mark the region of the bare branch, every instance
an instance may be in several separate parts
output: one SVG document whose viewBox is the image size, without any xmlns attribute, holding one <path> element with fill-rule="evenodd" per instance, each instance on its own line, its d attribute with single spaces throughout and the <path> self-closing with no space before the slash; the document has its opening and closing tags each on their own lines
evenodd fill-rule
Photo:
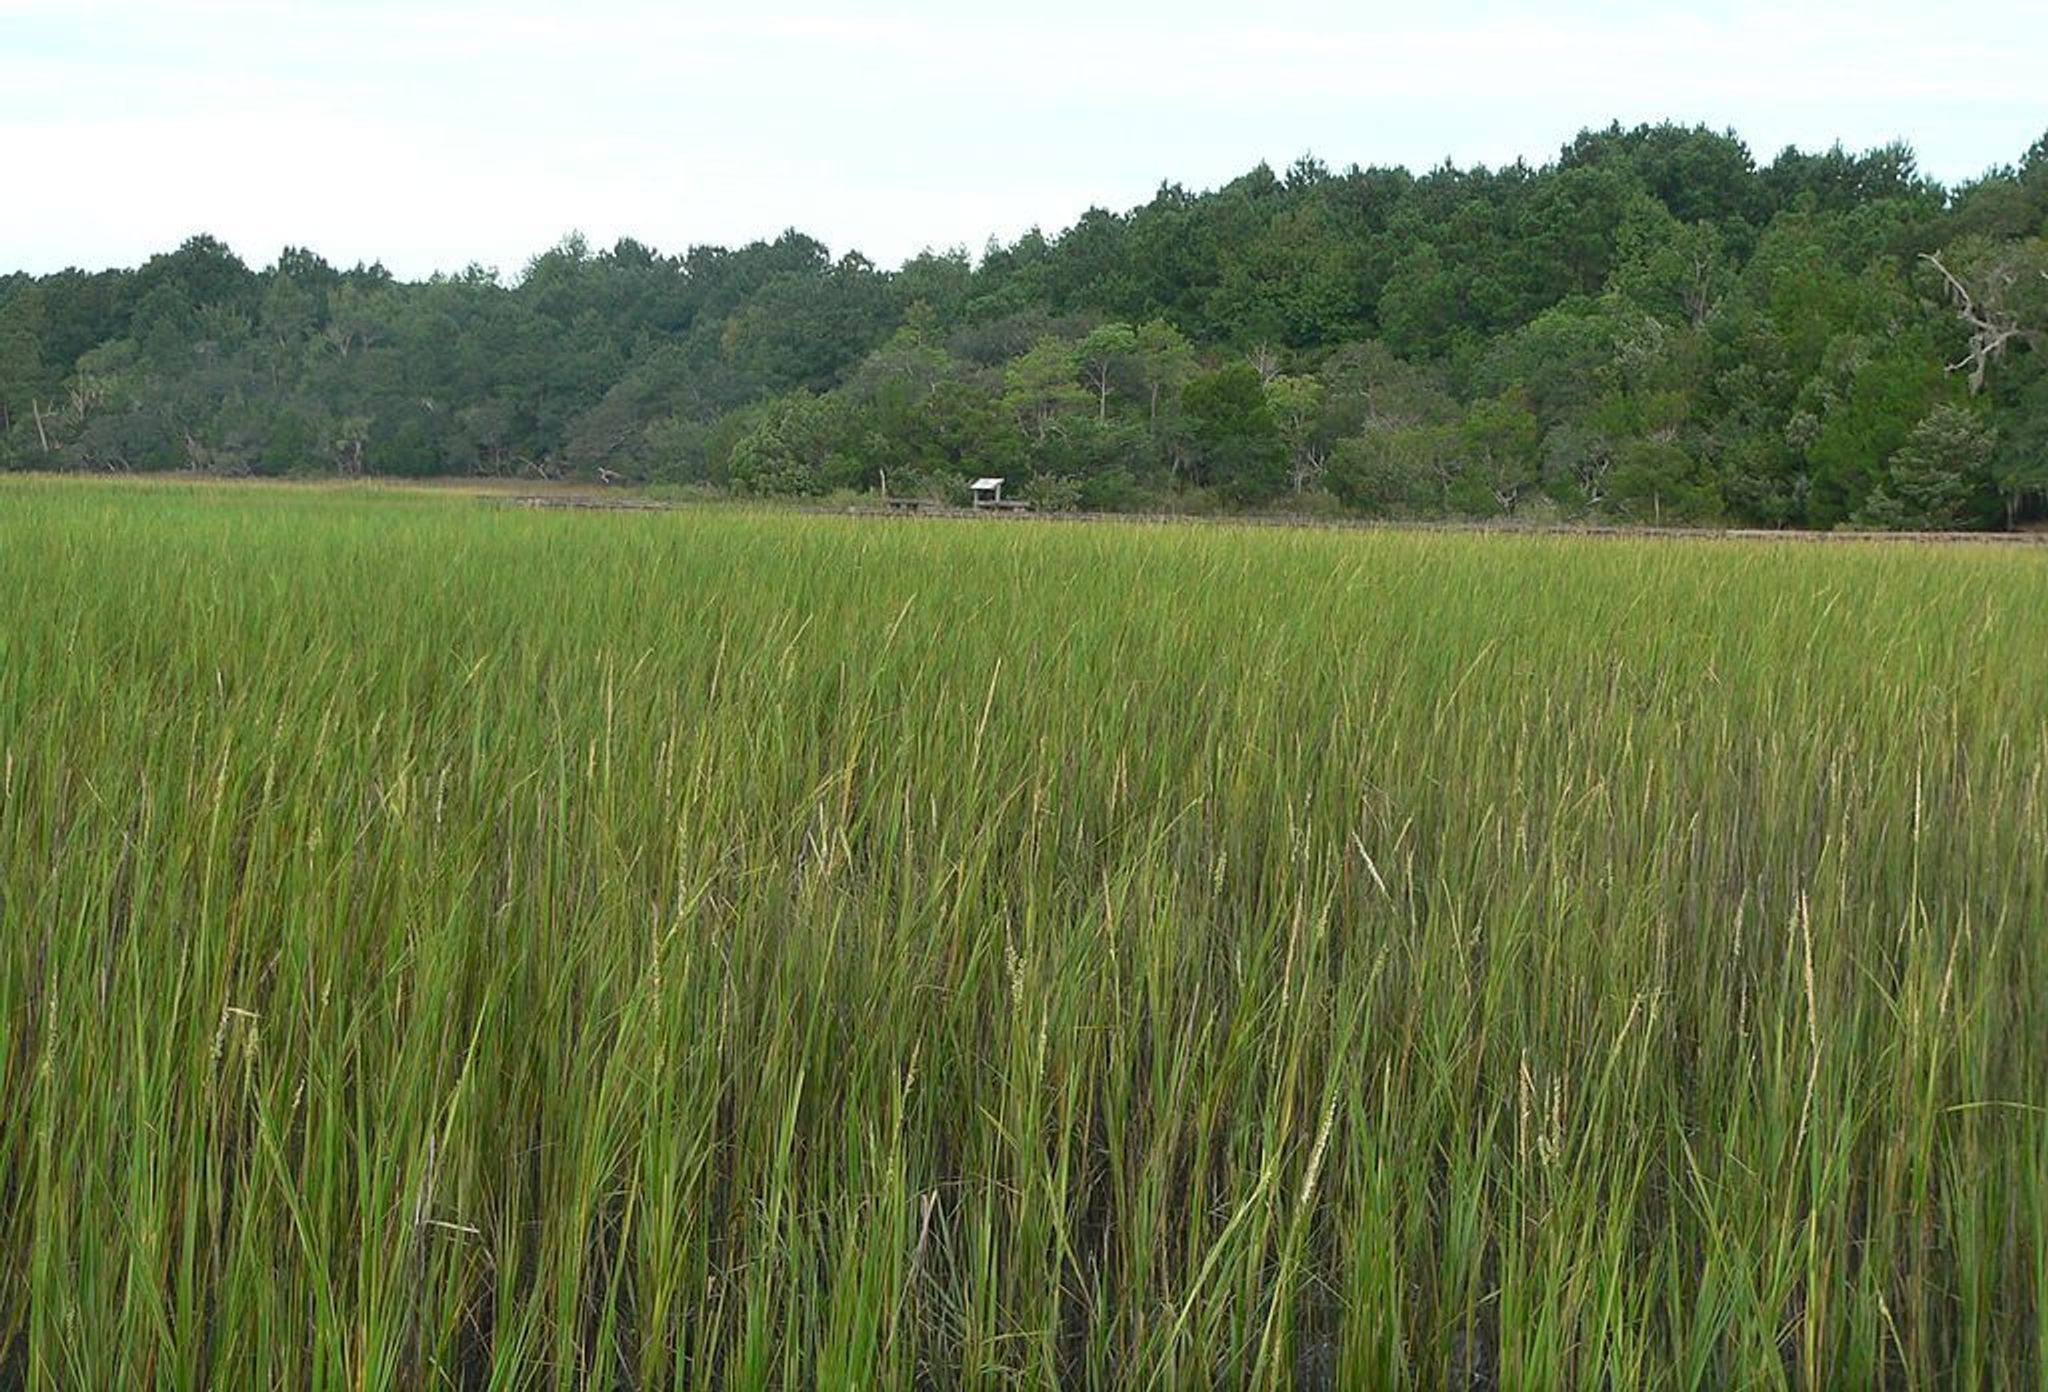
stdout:
<svg viewBox="0 0 2048 1392">
<path fill-rule="evenodd" d="M 1945 280 L 1957 315 L 1971 331 L 1969 351 L 1965 357 L 1947 367 L 1949 373 L 1969 368 L 1969 387 L 1973 396 L 1983 388 L 1991 359 L 2001 354 L 2011 340 L 2025 333 L 2016 314 L 1994 303 L 1981 305 L 1962 280 L 1947 267 L 1938 253 L 1921 253 L 1920 259 L 1933 267 Z M 1995 275 L 1990 290 L 1999 289 Z M 2010 274 L 2005 281 L 2009 289 Z"/>
</svg>

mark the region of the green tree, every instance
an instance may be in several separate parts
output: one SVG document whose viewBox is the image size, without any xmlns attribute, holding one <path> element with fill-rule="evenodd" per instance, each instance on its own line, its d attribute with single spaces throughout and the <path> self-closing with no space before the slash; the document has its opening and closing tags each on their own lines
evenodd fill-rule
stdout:
<svg viewBox="0 0 2048 1392">
<path fill-rule="evenodd" d="M 1656 525 L 1701 521 L 1713 517 L 1718 510 L 1718 498 L 1711 480 L 1695 457 L 1673 441 L 1653 438 L 1628 439 L 1618 444 L 1606 483 L 1605 508 L 1623 517 Z"/>
<path fill-rule="evenodd" d="M 0 449 L 5 449 L 5 438 L 19 421 L 33 423 L 39 416 L 41 399 L 51 393 L 52 386 L 44 359 L 39 326 L 39 303 L 27 296 L 19 296 L 0 304 Z"/>
<path fill-rule="evenodd" d="M 1323 206 L 1314 203 L 1281 211 L 1228 256 L 1208 307 L 1218 336 L 1234 344 L 1278 343 L 1297 348 L 1333 344 L 1356 332 L 1364 301 L 1359 290 L 1361 275 L 1351 243 Z"/>
<path fill-rule="evenodd" d="M 1402 361 L 1381 341 L 1369 340 L 1341 347 L 1326 360 L 1319 375 L 1325 389 L 1325 412 L 1329 433 L 1338 437 L 1451 422 L 1462 413 L 1439 368 Z"/>
<path fill-rule="evenodd" d="M 1110 392 L 1119 375 L 1129 371 L 1135 364 L 1139 348 L 1138 336 L 1129 324 L 1113 322 L 1098 327 L 1082 339 L 1075 352 L 1082 380 L 1097 395 L 1098 421 L 1107 419 Z"/>
<path fill-rule="evenodd" d="M 1320 483 L 1327 462 L 1329 445 L 1324 432 L 1325 387 L 1321 381 L 1314 377 L 1280 374 L 1265 383 L 1268 406 L 1287 449 L 1290 482 L 1296 493 Z"/>
<path fill-rule="evenodd" d="M 1704 328 L 1734 290 L 1735 275 L 1727 253 L 1725 233 L 1711 223 L 1681 223 L 1660 203 L 1646 199 L 1635 205 L 1620 229 L 1617 263 L 1605 288 L 1640 310 L 1669 323 Z"/>
<path fill-rule="evenodd" d="M 1829 404 L 1807 451 L 1813 470 L 1813 485 L 1807 519 L 1816 526 L 1835 526 L 1854 515 L 1883 476 L 1889 460 L 1943 389 L 1942 371 L 1937 360 L 1897 344 L 1854 365 L 1843 393 Z"/>
<path fill-rule="evenodd" d="M 1591 302 L 1581 300 L 1549 309 L 1518 329 L 1495 338 L 1480 359 L 1473 375 L 1473 391 L 1487 397 L 1517 392 L 1544 427 L 1585 416 L 1613 374 L 1616 352 L 1617 323 Z"/>
<path fill-rule="evenodd" d="M 1991 469 L 1997 450 L 1997 431 L 1976 412 L 1961 406 L 1946 404 L 1935 406 L 1913 429 L 1889 461 L 1884 474 L 1855 516 L 1858 525 L 1893 530 L 1953 530 L 1967 522 L 1971 497 L 1991 481 Z"/>
<path fill-rule="evenodd" d="M 800 390 L 764 403 L 753 414 L 751 425 L 732 443 L 728 471 L 733 484 L 747 492 L 765 495 L 803 495 L 823 492 L 835 482 L 835 475 L 844 465 L 844 415 L 838 402 Z"/>
<path fill-rule="evenodd" d="M 1178 400 L 1181 389 L 1196 371 L 1196 358 L 1193 346 L 1180 330 L 1163 320 L 1153 319 L 1138 326 L 1134 332 L 1135 349 L 1146 394 L 1148 420 L 1155 422 L 1160 418 L 1163 404 L 1169 410 Z"/>
<path fill-rule="evenodd" d="M 1466 316 L 1458 277 L 1434 245 L 1422 243 L 1398 262 L 1379 303 L 1379 318 L 1388 343 L 1398 352 L 1411 358 L 1446 353 L 1463 325 Z"/>
<path fill-rule="evenodd" d="M 355 414 L 338 418 L 330 423 L 327 444 L 337 472 L 346 477 L 355 477 L 364 474 L 364 454 L 371 437 L 374 421 L 367 415 Z"/>
<path fill-rule="evenodd" d="M 1463 467 L 1464 453 L 1461 430 L 1450 425 L 1420 425 L 1381 429 L 1337 441 L 1331 453 L 1326 476 L 1327 488 L 1347 507 L 1373 514 L 1405 514 L 1431 512 L 1449 508 L 1451 492 Z"/>
<path fill-rule="evenodd" d="M 1475 402 L 1467 412 L 1461 432 L 1466 458 L 1461 499 L 1466 510 L 1513 515 L 1527 492 L 1540 480 L 1541 428 L 1523 393 L 1512 389 L 1500 396 Z"/>
<path fill-rule="evenodd" d="M 1195 482 L 1214 487 L 1233 502 L 1254 503 L 1274 498 L 1285 485 L 1286 448 L 1270 409 L 1260 375 L 1249 363 L 1238 361 L 1192 379 L 1182 391 L 1182 403 L 1192 422 L 1195 448 Z"/>
<path fill-rule="evenodd" d="M 313 295 L 290 276 L 279 272 L 272 275 L 266 287 L 257 318 L 265 335 L 282 348 L 300 343 L 309 335 L 315 324 L 319 306 Z"/>
<path fill-rule="evenodd" d="M 2041 354 L 2033 354 L 2022 371 L 2001 373 L 1990 395 L 2000 436 L 1990 470 L 1991 483 L 2004 512 L 2006 527 L 2018 527 L 2030 506 L 2038 509 L 2048 498 L 2048 365 Z"/>
<path fill-rule="evenodd" d="M 1021 429 L 1034 443 L 1043 443 L 1064 414 L 1084 407 L 1088 399 L 1078 382 L 1079 360 L 1074 345 L 1050 334 L 1040 339 L 1004 369 L 1003 404 L 1012 411 Z"/>
</svg>

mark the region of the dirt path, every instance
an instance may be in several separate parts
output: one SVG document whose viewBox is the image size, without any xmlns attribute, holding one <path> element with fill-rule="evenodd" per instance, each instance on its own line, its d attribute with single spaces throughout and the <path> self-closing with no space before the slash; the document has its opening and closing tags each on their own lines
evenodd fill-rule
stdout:
<svg viewBox="0 0 2048 1392">
<path fill-rule="evenodd" d="M 1932 544 L 2048 545 L 2048 531 L 2014 532 L 1921 532 L 1776 530 L 1756 528 L 1687 528 L 1592 524 L 1398 520 L 1257 515 L 1210 515 L 1078 512 L 991 513 L 967 508 L 937 507 L 908 511 L 861 506 L 849 508 L 803 508 L 814 514 L 896 520 L 921 518 L 972 521 L 1027 520 L 1071 523 L 1104 522 L 1140 525 L 1245 526 L 1300 529 L 1521 536 L 1556 536 L 1683 541 L 1765 541 L 1821 543 L 1914 542 Z"/>
</svg>

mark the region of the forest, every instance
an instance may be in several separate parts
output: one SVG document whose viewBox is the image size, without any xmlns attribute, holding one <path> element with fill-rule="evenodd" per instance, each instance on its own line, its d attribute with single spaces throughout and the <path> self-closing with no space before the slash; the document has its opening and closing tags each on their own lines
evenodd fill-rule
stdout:
<svg viewBox="0 0 2048 1392">
<path fill-rule="evenodd" d="M 791 229 L 771 241 L 666 254 L 632 239 L 601 250 L 573 234 L 511 276 L 482 265 L 416 282 L 291 247 L 261 270 L 204 234 L 135 268 L 0 276 L 0 469 L 267 476 L 495 476 L 602 481 L 796 497 L 868 492 L 952 498 L 972 474 L 999 473 L 1039 508 L 1322 511 L 1392 516 L 1931 529 L 2027 527 L 2048 516 L 2048 136 L 2017 161 L 1953 189 L 1921 174 L 1908 146 L 1756 156 L 1735 133 L 1666 124 L 1584 131 L 1548 163 L 1495 168 L 1259 167 L 1210 192 L 1169 184 L 1128 212 L 1091 209 L 1063 231 L 920 255 L 891 270 Z"/>
</svg>

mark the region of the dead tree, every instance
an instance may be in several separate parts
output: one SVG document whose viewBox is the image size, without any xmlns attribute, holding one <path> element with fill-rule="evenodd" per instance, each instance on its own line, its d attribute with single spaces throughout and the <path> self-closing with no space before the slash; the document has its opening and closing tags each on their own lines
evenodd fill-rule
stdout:
<svg viewBox="0 0 2048 1392">
<path fill-rule="evenodd" d="M 2042 332 L 2025 324 L 2010 299 L 2027 269 L 2008 259 L 1995 259 L 1987 266 L 1982 291 L 1974 294 L 1964 281 L 1947 267 L 1938 253 L 1922 253 L 1920 259 L 1932 266 L 1945 281 L 1952 306 L 1970 333 L 1968 354 L 1947 368 L 1951 373 L 1969 368 L 1969 387 L 1972 394 L 1982 391 L 1991 359 L 2002 355 L 2009 344 L 2016 340 L 2032 344 L 2039 342 Z M 2048 280 L 2048 269 L 2037 272 Z"/>
</svg>

